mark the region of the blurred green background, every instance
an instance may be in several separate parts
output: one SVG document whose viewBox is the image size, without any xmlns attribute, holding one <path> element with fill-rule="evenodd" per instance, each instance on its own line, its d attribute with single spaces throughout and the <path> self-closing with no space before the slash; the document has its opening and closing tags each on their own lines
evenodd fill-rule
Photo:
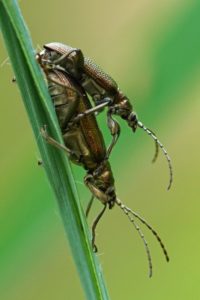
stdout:
<svg viewBox="0 0 200 300">
<path fill-rule="evenodd" d="M 200 299 L 199 279 L 200 275 L 199 209 L 200 189 L 200 160 L 199 156 L 200 140 L 199 112 L 200 108 L 200 87 L 199 83 L 200 71 L 200 0 L 188 0 L 126 0 L 119 2 L 106 0 L 96 1 L 90 0 L 69 2 L 60 0 L 55 2 L 36 1 L 20 1 L 21 8 L 37 49 L 47 42 L 58 41 L 81 48 L 86 55 L 92 58 L 117 81 L 120 87 L 131 100 L 142 122 L 155 131 L 167 149 L 173 161 L 174 173 L 174 182 L 171 190 L 167 193 L 168 171 L 166 162 L 161 152 L 157 164 L 151 165 L 155 145 L 148 136 L 139 129 L 135 134 L 122 122 L 121 136 L 110 159 L 115 177 L 118 195 L 126 204 L 145 217 L 159 232 L 167 247 L 171 260 L 167 265 L 157 243 L 148 230 L 144 230 L 151 250 L 154 270 L 153 279 L 147 277 L 147 261 L 142 242 L 125 217 L 117 207 L 106 214 L 98 228 L 98 236 L 99 256 L 105 276 L 111 299 L 119 300 L 146 299 L 191 299 Z M 2 300 L 14 300 L 53 299 L 64 300 L 85 299 L 71 256 L 55 201 L 42 168 L 37 166 L 37 159 L 40 158 L 20 96 L 17 85 L 11 83 L 13 73 L 10 65 L 2 62 L 8 57 L 1 36 L 0 59 L 0 84 L 1 96 L 0 129 L 1 142 L 0 163 L 1 168 L 0 177 L 0 294 Z M 82 183 L 84 171 L 77 167 L 73 167 L 74 174 L 82 203 L 84 208 L 89 198 L 89 192 Z M 101 114 L 99 121 L 107 142 L 111 139 L 106 127 L 105 116 Z M 101 205 L 96 201 L 89 222 L 91 222 Z"/>
</svg>

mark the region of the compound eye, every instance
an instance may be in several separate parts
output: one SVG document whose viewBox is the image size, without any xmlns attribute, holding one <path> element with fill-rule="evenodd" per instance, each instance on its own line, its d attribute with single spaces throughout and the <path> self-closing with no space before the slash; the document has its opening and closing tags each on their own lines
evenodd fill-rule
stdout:
<svg viewBox="0 0 200 300">
<path fill-rule="evenodd" d="M 137 122 L 137 115 L 134 113 L 132 113 L 130 117 L 131 121 L 135 122 L 136 120 Z"/>
<path fill-rule="evenodd" d="M 115 190 L 113 186 L 111 186 L 106 190 L 106 194 L 110 196 L 116 195 L 115 194 Z"/>
<path fill-rule="evenodd" d="M 128 121 L 132 122 L 133 123 L 137 123 L 137 115 L 133 112 L 131 112 L 128 117 Z"/>
</svg>

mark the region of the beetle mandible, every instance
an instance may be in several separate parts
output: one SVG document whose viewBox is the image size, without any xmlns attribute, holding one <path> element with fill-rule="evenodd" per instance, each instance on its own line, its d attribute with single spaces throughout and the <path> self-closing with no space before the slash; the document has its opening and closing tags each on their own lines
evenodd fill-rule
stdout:
<svg viewBox="0 0 200 300">
<path fill-rule="evenodd" d="M 86 171 L 84 182 L 91 192 L 92 196 L 86 211 L 87 216 L 94 198 L 100 200 L 104 207 L 94 221 L 92 227 L 92 246 L 95 252 L 97 249 L 95 242 L 95 230 L 98 223 L 107 208 L 111 209 L 115 204 L 120 207 L 127 216 L 138 232 L 144 244 L 147 253 L 149 265 L 149 276 L 152 277 L 152 264 L 150 252 L 148 245 L 142 232 L 134 219 L 137 219 L 147 226 L 159 242 L 159 243 L 168 262 L 169 258 L 165 247 L 157 233 L 146 221 L 135 212 L 123 204 L 116 194 L 113 174 L 107 156 L 107 152 L 103 137 L 96 120 L 95 115 L 95 111 L 92 107 L 89 100 L 82 87 L 75 82 L 75 80 L 61 71 L 56 69 L 48 70 L 42 64 L 41 57 L 38 53 L 37 59 L 44 71 L 48 84 L 48 89 L 55 108 L 64 141 L 64 145 L 62 145 L 49 136 L 45 127 L 41 129 L 42 135 L 48 143 L 66 152 L 69 158 L 73 163 L 81 165 Z"/>
<path fill-rule="evenodd" d="M 112 136 L 112 141 L 107 152 L 107 156 L 108 158 L 120 134 L 120 127 L 117 121 L 113 117 L 113 115 L 117 115 L 124 119 L 132 129 L 134 133 L 138 127 L 143 129 L 156 143 L 156 151 L 153 162 L 156 160 L 158 152 L 158 147 L 160 147 L 164 154 L 167 160 L 169 168 L 170 176 L 168 187 L 167 189 L 170 189 L 173 179 L 171 160 L 164 147 L 153 132 L 149 129 L 140 121 L 139 121 L 130 101 L 119 88 L 115 81 L 89 58 L 84 56 L 82 50 L 56 42 L 52 42 L 44 45 L 44 49 L 41 53 L 41 62 L 47 68 L 60 70 L 73 77 L 84 89 L 92 98 L 96 107 L 96 112 L 101 111 L 104 107 L 108 106 L 107 117 L 107 123 Z"/>
</svg>

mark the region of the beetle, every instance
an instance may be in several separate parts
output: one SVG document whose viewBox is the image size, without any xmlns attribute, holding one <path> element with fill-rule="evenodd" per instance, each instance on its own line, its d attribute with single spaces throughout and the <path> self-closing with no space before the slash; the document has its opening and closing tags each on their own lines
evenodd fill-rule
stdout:
<svg viewBox="0 0 200 300">
<path fill-rule="evenodd" d="M 136 218 L 140 221 L 151 231 L 158 241 L 168 262 L 170 260 L 164 245 L 156 231 L 141 217 L 135 212 L 123 204 L 116 194 L 114 178 L 110 164 L 107 155 L 107 151 L 104 140 L 95 116 L 95 109 L 93 109 L 85 91 L 74 79 L 62 71 L 54 69 L 50 70 L 46 69 L 42 62 L 40 54 L 37 54 L 37 59 L 43 70 L 47 80 L 49 92 L 54 105 L 63 137 L 64 145 L 59 144 L 58 142 L 48 135 L 47 128 L 42 128 L 41 133 L 44 139 L 50 144 L 66 152 L 69 158 L 72 162 L 81 166 L 86 170 L 86 175 L 84 179 L 84 183 L 89 189 L 92 195 L 86 211 L 87 216 L 94 198 L 97 198 L 103 204 L 103 208 L 94 221 L 92 227 L 92 246 L 95 253 L 97 249 L 95 242 L 95 231 L 98 223 L 107 208 L 112 209 L 114 205 L 118 205 L 127 216 L 138 232 L 144 244 L 148 258 L 149 268 L 149 276 L 152 277 L 152 264 L 150 252 L 148 245 L 142 232 L 135 220 Z"/>
<path fill-rule="evenodd" d="M 156 160 L 158 152 L 158 147 L 160 147 L 166 158 L 168 163 L 170 176 L 169 183 L 167 189 L 169 190 L 172 184 L 173 176 L 171 160 L 167 152 L 154 133 L 141 122 L 138 119 L 137 114 L 133 111 L 133 107 L 130 101 L 119 88 L 114 79 L 106 73 L 89 58 L 83 55 L 83 53 L 80 49 L 76 48 L 56 42 L 52 42 L 44 45 L 44 50 L 40 52 L 42 64 L 48 69 L 56 69 L 64 72 L 74 78 L 92 98 L 96 107 L 96 112 L 100 112 L 103 108 L 108 107 L 107 114 L 107 123 L 112 136 L 112 141 L 107 152 L 108 158 L 120 135 L 120 127 L 117 121 L 113 117 L 113 115 L 117 115 L 126 120 L 128 124 L 135 133 L 137 127 L 142 128 L 156 142 L 156 151 L 153 162 Z"/>
</svg>

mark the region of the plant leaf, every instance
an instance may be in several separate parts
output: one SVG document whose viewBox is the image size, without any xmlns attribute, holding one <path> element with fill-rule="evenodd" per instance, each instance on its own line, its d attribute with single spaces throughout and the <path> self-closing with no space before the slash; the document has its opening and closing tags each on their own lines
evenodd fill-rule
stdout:
<svg viewBox="0 0 200 300">
<path fill-rule="evenodd" d="M 87 299 L 109 299 L 99 263 L 91 248 L 88 229 L 78 197 L 76 187 L 72 175 L 70 166 L 66 157 L 63 152 L 55 149 L 46 143 L 41 136 L 40 131 L 42 126 L 47 125 L 48 133 L 62 144 L 62 139 L 56 115 L 41 72 L 35 60 L 35 52 L 32 46 L 28 31 L 24 23 L 17 1 L 11 0 L 0 0 L 0 23 L 1 29 L 18 84 L 30 121 L 38 146 L 47 176 L 56 197 L 71 249 Z"/>
</svg>

